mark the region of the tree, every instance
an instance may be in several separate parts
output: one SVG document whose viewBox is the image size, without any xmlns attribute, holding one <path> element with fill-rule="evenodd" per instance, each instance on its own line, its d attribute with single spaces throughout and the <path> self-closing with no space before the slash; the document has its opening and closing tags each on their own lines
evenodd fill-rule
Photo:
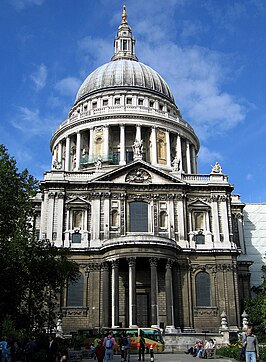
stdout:
<svg viewBox="0 0 266 362">
<path fill-rule="evenodd" d="M 52 328 L 58 308 L 58 296 L 67 281 L 75 282 L 79 274 L 79 269 L 77 264 L 68 258 L 69 250 L 57 248 L 48 240 L 35 240 L 33 223 L 34 217 L 34 207 L 33 200 L 38 188 L 38 181 L 26 170 L 19 172 L 14 158 L 10 157 L 5 147 L 0 144 L 0 266 L 1 291 L 0 296 L 0 322 L 8 316 L 12 319 L 17 327 L 32 330 L 32 328 L 43 328 L 46 324 Z"/>
<path fill-rule="evenodd" d="M 256 295 L 253 299 L 245 301 L 245 311 L 247 312 L 248 316 L 248 320 L 250 324 L 252 324 L 256 332 L 257 333 L 261 333 L 265 331 L 266 321 L 266 266 L 262 266 L 262 270 L 264 273 L 262 280 L 263 280 L 261 285 L 257 287 L 253 287 L 252 289 L 253 291 Z"/>
</svg>

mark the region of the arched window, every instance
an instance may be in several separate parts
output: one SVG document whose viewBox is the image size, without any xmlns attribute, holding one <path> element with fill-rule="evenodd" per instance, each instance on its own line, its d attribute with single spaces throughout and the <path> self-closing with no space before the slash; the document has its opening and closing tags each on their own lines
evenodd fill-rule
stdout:
<svg viewBox="0 0 266 362">
<path fill-rule="evenodd" d="M 70 283 L 68 284 L 67 297 L 67 306 L 70 307 L 82 307 L 83 305 L 84 285 L 84 277 L 82 273 L 80 273 L 80 276 L 77 282 L 75 283 Z"/>
<path fill-rule="evenodd" d="M 112 210 L 111 215 L 111 226 L 116 227 L 118 227 L 118 210 Z"/>
<path fill-rule="evenodd" d="M 148 232 L 148 203 L 144 202 L 131 202 L 129 205 L 129 231 L 134 232 Z"/>
<path fill-rule="evenodd" d="M 95 143 L 95 155 L 100 156 L 102 155 L 103 140 L 102 137 L 97 137 Z"/>
<path fill-rule="evenodd" d="M 208 273 L 206 272 L 199 272 L 196 276 L 195 282 L 196 284 L 196 305 L 202 307 L 204 307 L 211 306 L 210 289 L 210 277 Z"/>
<path fill-rule="evenodd" d="M 166 211 L 162 211 L 160 212 L 159 221 L 159 227 L 162 228 L 166 229 L 167 227 L 168 220 L 168 216 Z"/>
</svg>

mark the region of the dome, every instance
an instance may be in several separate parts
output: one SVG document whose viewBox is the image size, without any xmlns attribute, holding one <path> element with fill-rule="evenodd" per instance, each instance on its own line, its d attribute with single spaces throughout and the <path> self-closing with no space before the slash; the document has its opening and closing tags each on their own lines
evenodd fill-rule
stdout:
<svg viewBox="0 0 266 362">
<path fill-rule="evenodd" d="M 85 96 L 95 91 L 102 89 L 117 87 L 134 87 L 149 90 L 157 93 L 166 97 L 171 101 L 174 102 L 173 96 L 167 84 L 164 80 L 158 73 L 148 66 L 140 62 L 129 59 L 120 59 L 118 60 L 109 62 L 101 66 L 94 71 L 85 79 L 78 92 L 76 98 L 76 102 Z"/>
</svg>

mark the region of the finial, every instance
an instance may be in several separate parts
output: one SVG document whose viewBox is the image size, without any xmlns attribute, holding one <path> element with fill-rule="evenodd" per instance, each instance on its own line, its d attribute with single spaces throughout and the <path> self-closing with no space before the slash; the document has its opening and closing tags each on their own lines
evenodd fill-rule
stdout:
<svg viewBox="0 0 266 362">
<path fill-rule="evenodd" d="M 122 24 L 127 24 L 127 18 L 126 9 L 126 5 L 123 5 L 122 20 Z"/>
</svg>

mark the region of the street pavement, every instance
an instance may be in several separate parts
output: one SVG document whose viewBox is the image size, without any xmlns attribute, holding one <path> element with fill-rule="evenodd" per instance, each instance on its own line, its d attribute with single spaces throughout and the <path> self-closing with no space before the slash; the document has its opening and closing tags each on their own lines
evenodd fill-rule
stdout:
<svg viewBox="0 0 266 362">
<path fill-rule="evenodd" d="M 197 362 L 199 359 L 196 357 L 191 356 L 193 355 L 187 355 L 184 353 L 162 353 L 158 354 L 154 354 L 154 362 Z M 215 362 L 237 362 L 236 360 L 231 358 L 225 357 L 220 357 L 216 356 L 216 358 L 212 358 L 211 361 Z M 138 362 L 138 355 L 136 354 L 132 354 L 130 360 L 130 362 Z M 119 355 L 114 355 L 114 357 L 113 362 L 121 362 L 121 356 Z M 152 362 L 149 355 L 145 355 L 145 361 L 143 362 Z M 92 359 L 82 359 L 82 362 L 90 362 L 95 361 Z"/>
</svg>

